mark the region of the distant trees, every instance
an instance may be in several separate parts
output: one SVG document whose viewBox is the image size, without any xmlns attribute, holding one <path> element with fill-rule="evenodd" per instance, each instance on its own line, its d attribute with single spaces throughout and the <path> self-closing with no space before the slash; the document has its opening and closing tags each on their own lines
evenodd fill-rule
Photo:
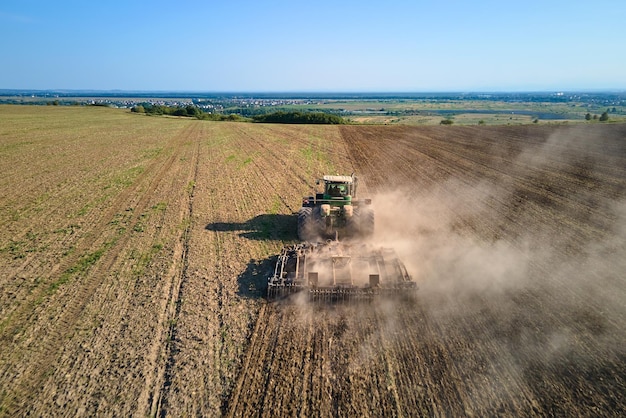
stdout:
<svg viewBox="0 0 626 418">
<path fill-rule="evenodd" d="M 193 105 L 171 107 L 160 105 L 155 105 L 148 103 L 142 103 L 131 108 L 131 112 L 136 113 L 144 113 L 148 115 L 167 115 L 185 117 L 192 117 L 203 120 L 222 121 L 250 121 L 250 119 L 241 116 L 237 114 L 231 114 L 227 115 L 218 113 L 208 113 L 204 112 L 199 108 Z M 346 122 L 342 117 L 332 114 L 320 112 L 289 112 L 279 111 L 277 112 L 253 116 L 253 122 L 276 123 L 299 124 L 345 124 Z"/>
<path fill-rule="evenodd" d="M 248 119 L 244 118 L 239 115 L 235 114 L 230 114 L 228 115 L 216 113 L 204 113 L 204 112 L 200 115 L 196 117 L 201 120 L 220 121 L 249 121 Z"/>
<path fill-rule="evenodd" d="M 188 105 L 184 107 L 178 107 L 173 110 L 171 114 L 171 115 L 175 116 L 179 116 L 196 117 L 200 116 L 202 112 L 198 107 L 192 105 Z"/>
<path fill-rule="evenodd" d="M 131 108 L 131 112 L 138 113 L 145 113 L 151 115 L 169 115 L 173 116 L 196 117 L 200 117 L 203 112 L 197 107 L 193 105 L 182 106 L 172 107 L 160 105 L 153 105 L 149 103 L 142 103 L 144 104 L 139 104 Z"/>
<path fill-rule="evenodd" d="M 594 120 L 599 120 L 600 122 L 604 122 L 609 120 L 609 118 L 608 111 L 605 111 L 598 117 L 597 113 L 592 116 L 589 112 L 585 116 L 585 120 L 589 121 Z"/>
<path fill-rule="evenodd" d="M 255 122 L 268 123 L 304 124 L 346 124 L 345 120 L 341 117 L 337 115 L 320 112 L 308 112 L 304 113 L 300 112 L 287 112 L 279 111 L 277 112 L 254 116 L 253 119 Z"/>
<path fill-rule="evenodd" d="M 453 124 L 453 120 L 448 118 L 446 119 L 444 119 L 440 121 L 440 124 L 443 125 L 451 125 Z"/>
</svg>

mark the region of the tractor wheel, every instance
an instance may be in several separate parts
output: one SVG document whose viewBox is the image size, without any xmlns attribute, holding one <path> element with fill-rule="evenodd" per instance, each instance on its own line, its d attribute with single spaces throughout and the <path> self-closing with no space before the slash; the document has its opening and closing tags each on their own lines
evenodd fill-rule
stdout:
<svg viewBox="0 0 626 418">
<path fill-rule="evenodd" d="M 375 220 L 374 213 L 373 209 L 369 208 L 363 208 L 360 214 L 360 232 L 363 237 L 370 237 L 373 235 L 374 231 Z"/>
<path fill-rule="evenodd" d="M 321 209 L 320 205 L 313 208 L 311 218 L 311 235 L 310 240 L 316 240 L 320 238 L 326 238 L 324 237 L 326 230 L 325 220 L 322 216 Z"/>
<path fill-rule="evenodd" d="M 361 227 L 360 223 L 361 219 L 360 213 L 359 209 L 355 209 L 352 216 L 346 219 L 346 234 L 348 237 L 355 238 L 360 235 Z"/>
<path fill-rule="evenodd" d="M 312 208 L 308 207 L 301 207 L 298 213 L 297 233 L 299 240 L 303 241 L 307 241 L 311 239 L 314 235 L 313 231 L 314 227 L 314 221 L 312 215 Z"/>
</svg>

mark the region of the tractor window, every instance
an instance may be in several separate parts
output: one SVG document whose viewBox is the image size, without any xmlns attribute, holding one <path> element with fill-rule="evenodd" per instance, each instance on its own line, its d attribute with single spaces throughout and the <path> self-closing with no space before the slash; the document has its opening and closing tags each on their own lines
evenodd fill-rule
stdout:
<svg viewBox="0 0 626 418">
<path fill-rule="evenodd" d="M 329 184 L 327 187 L 327 194 L 333 197 L 338 197 L 345 196 L 347 191 L 347 188 L 345 184 Z"/>
</svg>

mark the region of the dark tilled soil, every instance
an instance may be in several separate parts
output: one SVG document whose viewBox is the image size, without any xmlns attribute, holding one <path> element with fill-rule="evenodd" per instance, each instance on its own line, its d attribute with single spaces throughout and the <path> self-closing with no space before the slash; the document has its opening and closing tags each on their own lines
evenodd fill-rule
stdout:
<svg viewBox="0 0 626 418">
<path fill-rule="evenodd" d="M 422 127 L 342 127 L 341 131 L 355 168 L 375 198 L 378 240 L 396 245 L 421 286 L 415 302 L 382 301 L 366 306 L 312 306 L 295 303 L 271 304 L 262 309 L 236 386 L 227 406 L 228 415 L 301 415 L 368 416 L 621 415 L 626 409 L 623 394 L 626 390 L 625 307 L 625 233 L 626 125 L 599 127 Z"/>
</svg>

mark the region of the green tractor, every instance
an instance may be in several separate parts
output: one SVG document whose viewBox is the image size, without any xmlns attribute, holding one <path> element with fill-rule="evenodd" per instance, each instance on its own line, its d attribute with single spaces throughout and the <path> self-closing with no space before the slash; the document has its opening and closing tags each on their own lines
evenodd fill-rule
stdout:
<svg viewBox="0 0 626 418">
<path fill-rule="evenodd" d="M 353 174 L 349 176 L 327 175 L 317 181 L 318 188 L 323 185 L 323 190 L 317 190 L 314 196 L 304 197 L 302 206 L 298 213 L 298 223 L 297 227 L 298 237 L 301 241 L 315 241 L 319 239 L 328 239 L 368 237 L 374 233 L 374 212 L 371 206 L 371 199 L 358 200 L 357 195 L 358 178 Z"/>
</svg>

